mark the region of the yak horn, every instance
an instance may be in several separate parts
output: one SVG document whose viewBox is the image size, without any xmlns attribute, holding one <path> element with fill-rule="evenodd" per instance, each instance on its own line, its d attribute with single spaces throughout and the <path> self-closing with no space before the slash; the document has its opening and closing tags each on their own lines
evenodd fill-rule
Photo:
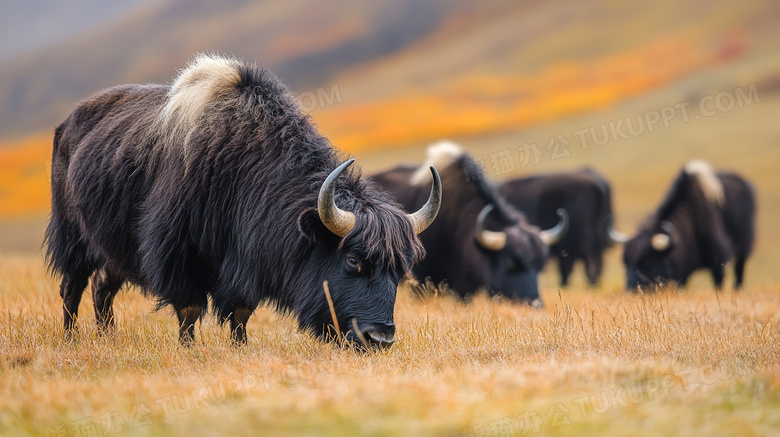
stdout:
<svg viewBox="0 0 780 437">
<path fill-rule="evenodd" d="M 540 231 L 539 234 L 540 238 L 546 245 L 551 246 L 557 244 L 565 235 L 569 226 L 569 217 L 567 212 L 564 208 L 560 208 L 556 211 L 560 219 L 558 224 L 554 227 L 550 229 Z"/>
<path fill-rule="evenodd" d="M 616 230 L 610 226 L 608 229 L 608 238 L 612 244 L 625 244 L 629 239 L 630 241 L 630 236 Z"/>
<path fill-rule="evenodd" d="M 659 252 L 662 252 L 668 249 L 671 245 L 671 239 L 669 235 L 662 233 L 657 233 L 659 234 L 654 234 L 651 240 L 651 244 L 654 249 Z"/>
<path fill-rule="evenodd" d="M 651 239 L 651 244 L 654 249 L 659 252 L 667 251 L 671 245 L 671 234 L 673 226 L 667 221 L 663 221 L 659 226 L 667 233 L 658 233 L 653 235 Z"/>
<path fill-rule="evenodd" d="M 506 233 L 502 232 L 489 231 L 484 228 L 484 221 L 488 214 L 493 210 L 494 206 L 493 204 L 487 204 L 481 211 L 478 216 L 476 224 L 476 238 L 479 245 L 488 250 L 493 251 L 500 251 L 505 247 L 507 238 Z"/>
<path fill-rule="evenodd" d="M 436 169 L 432 166 L 429 166 L 432 174 L 433 183 L 429 197 L 426 203 L 416 212 L 412 214 L 407 214 L 408 219 L 410 220 L 413 226 L 415 234 L 419 234 L 431 225 L 438 213 L 441 205 L 442 194 L 442 190 L 440 177 Z"/>
<path fill-rule="evenodd" d="M 605 226 L 607 233 L 607 242 L 611 244 L 624 244 L 631 239 L 631 236 L 618 231 L 613 228 L 612 214 L 608 214 L 604 219 Z"/>
<path fill-rule="evenodd" d="M 318 198 L 318 214 L 322 222 L 331 232 L 340 237 L 344 237 L 355 225 L 355 216 L 352 212 L 341 210 L 335 203 L 334 196 L 336 185 L 336 181 L 343 171 L 356 160 L 353 158 L 337 167 L 326 179 L 321 187 Z"/>
</svg>

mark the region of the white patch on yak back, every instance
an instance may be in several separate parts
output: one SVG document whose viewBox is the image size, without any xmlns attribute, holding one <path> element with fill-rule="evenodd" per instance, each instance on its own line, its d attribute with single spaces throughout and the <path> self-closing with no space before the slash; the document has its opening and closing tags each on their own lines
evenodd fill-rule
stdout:
<svg viewBox="0 0 780 437">
<path fill-rule="evenodd" d="M 211 54 L 199 54 L 185 69 L 181 70 L 178 76 L 173 83 L 167 97 L 167 101 L 161 110 L 155 123 L 154 130 L 158 134 L 163 147 L 169 152 L 173 148 L 178 146 L 183 147 L 182 152 L 186 153 L 189 137 L 196 128 L 208 128 L 208 108 L 216 102 L 231 96 L 236 92 L 236 86 L 241 80 L 238 69 L 241 64 L 238 60 Z"/>
<path fill-rule="evenodd" d="M 429 167 L 434 166 L 439 172 L 451 165 L 464 154 L 463 149 L 457 144 L 448 140 L 443 140 L 429 146 L 427 150 L 427 155 L 425 163 L 411 176 L 410 183 L 416 185 L 426 184 L 430 182 L 432 176 Z"/>
<path fill-rule="evenodd" d="M 696 178 L 707 200 L 719 206 L 723 205 L 725 200 L 725 196 L 723 187 L 719 179 L 710 165 L 706 161 L 700 160 L 696 160 L 688 163 L 685 168 L 686 173 Z"/>
</svg>

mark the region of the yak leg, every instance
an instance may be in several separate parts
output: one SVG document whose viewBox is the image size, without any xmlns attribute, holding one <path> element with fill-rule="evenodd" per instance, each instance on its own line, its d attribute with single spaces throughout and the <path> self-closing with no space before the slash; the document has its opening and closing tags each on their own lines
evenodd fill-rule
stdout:
<svg viewBox="0 0 780 437">
<path fill-rule="evenodd" d="M 744 272 L 746 260 L 746 258 L 742 257 L 737 257 L 735 264 L 735 284 L 734 286 L 735 290 L 740 290 L 742 286 L 744 276 Z"/>
<path fill-rule="evenodd" d="M 246 325 L 252 312 L 248 307 L 237 307 L 232 313 L 230 317 L 231 340 L 234 345 L 242 345 L 247 343 Z"/>
<path fill-rule="evenodd" d="M 560 283 L 561 287 L 567 287 L 568 283 L 568 279 L 573 270 L 575 259 L 569 254 L 565 256 L 563 255 L 558 255 L 558 262 L 559 270 L 561 277 Z"/>
<path fill-rule="evenodd" d="M 179 341 L 182 346 L 190 346 L 194 341 L 194 328 L 195 324 L 200 317 L 203 311 L 201 306 L 191 305 L 175 309 L 179 323 L 180 330 L 179 331 Z"/>
<path fill-rule="evenodd" d="M 76 322 L 78 311 L 78 307 L 80 303 L 83 292 L 87 285 L 89 277 L 89 272 L 81 271 L 73 274 L 65 273 L 63 277 L 60 288 L 60 294 L 63 300 L 64 327 L 66 335 L 70 335 L 72 331 L 76 329 Z"/>
<path fill-rule="evenodd" d="M 720 291 L 722 289 L 722 285 L 725 273 L 725 268 L 723 264 L 719 264 L 712 267 L 711 270 L 716 290 Z"/>
<path fill-rule="evenodd" d="M 593 255 L 588 255 L 584 258 L 585 270 L 589 285 L 594 288 L 598 284 L 603 268 L 603 259 L 601 255 L 597 254 L 591 254 Z"/>
<path fill-rule="evenodd" d="M 100 333 L 106 332 L 114 326 L 113 301 L 115 296 L 121 287 L 124 281 L 124 279 L 105 270 L 101 270 L 93 276 L 92 290 L 96 322 Z"/>
</svg>

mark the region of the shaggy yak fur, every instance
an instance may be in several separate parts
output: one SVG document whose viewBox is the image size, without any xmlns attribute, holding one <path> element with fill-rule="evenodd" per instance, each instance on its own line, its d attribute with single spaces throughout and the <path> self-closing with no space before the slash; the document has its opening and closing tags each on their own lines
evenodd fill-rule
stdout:
<svg viewBox="0 0 780 437">
<path fill-rule="evenodd" d="M 421 166 L 402 165 L 370 177 L 390 193 L 408 210 L 419 208 L 427 198 L 426 188 L 429 184 L 430 176 L 426 174 L 429 164 L 440 170 L 443 190 L 446 194 L 435 222 L 420 237 L 429 256 L 413 267 L 413 273 L 421 282 L 428 278 L 435 284 L 445 282 L 455 293 L 464 298 L 470 297 L 483 287 L 488 293 L 541 307 L 537 277 L 549 254 L 549 250 L 539 237 L 540 229 L 528 223 L 523 214 L 511 207 L 496 188 L 488 182 L 479 165 L 456 144 L 444 141 L 429 147 L 427 162 Z M 486 205 L 493 205 L 493 209 L 486 218 L 486 229 L 503 232 L 507 235 L 505 247 L 498 251 L 487 249 L 479 244 L 476 238 L 477 217 Z"/>
<path fill-rule="evenodd" d="M 568 231 L 560 241 L 550 247 L 551 256 L 557 258 L 561 286 L 566 287 L 576 260 L 583 260 L 588 283 L 595 286 L 600 278 L 603 267 L 603 253 L 613 242 L 610 238 L 612 218 L 611 190 L 606 178 L 588 167 L 574 171 L 534 176 L 507 181 L 498 188 L 510 204 L 525 213 L 531 223 L 542 228 L 549 228 L 555 225 L 559 219 L 556 212 L 561 207 L 569 213 L 570 219 Z"/>
<path fill-rule="evenodd" d="M 105 328 L 113 324 L 112 300 L 125 281 L 136 285 L 158 300 L 159 306 L 171 305 L 179 318 L 181 343 L 193 341 L 193 325 L 205 313 L 209 300 L 220 321 L 230 320 L 233 341 L 246 342 L 245 324 L 260 303 L 271 303 L 279 310 L 296 314 L 300 328 L 328 338 L 331 324 L 340 323 L 340 329 L 351 341 L 367 333 L 391 344 L 394 333 L 394 307 L 397 283 L 425 253 L 405 212 L 353 171 L 339 177 L 334 199 L 339 208 L 355 214 L 355 227 L 341 239 L 327 229 L 317 214 L 318 191 L 326 178 L 343 160 L 300 108 L 289 90 L 271 72 L 251 63 L 203 54 L 182 71 L 172 85 L 126 85 L 109 88 L 80 103 L 55 132 L 52 163 L 52 210 L 45 241 L 49 267 L 60 276 L 66 332 L 73 329 L 81 295 L 94 272 L 92 289 L 98 325 Z M 327 279 L 336 315 L 334 323 L 322 285 Z"/>
<path fill-rule="evenodd" d="M 717 289 L 721 288 L 727 262 L 733 259 L 735 263 L 735 288 L 739 290 L 743 281 L 745 263 L 751 252 L 754 240 L 756 205 L 753 189 L 744 179 L 734 173 L 716 172 L 704 161 L 693 161 L 681 170 L 661 206 L 641 225 L 637 234 L 626 243 L 624 250 L 624 261 L 627 272 L 627 286 L 630 291 L 640 287 L 651 289 L 655 286 L 670 283 L 684 285 L 691 273 L 700 268 L 710 269 Z"/>
</svg>

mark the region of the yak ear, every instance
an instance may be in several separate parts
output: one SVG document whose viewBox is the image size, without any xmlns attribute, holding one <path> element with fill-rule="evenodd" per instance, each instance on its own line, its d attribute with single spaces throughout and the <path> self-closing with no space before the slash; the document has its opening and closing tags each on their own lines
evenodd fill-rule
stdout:
<svg viewBox="0 0 780 437">
<path fill-rule="evenodd" d="M 299 231 L 311 241 L 318 244 L 339 244 L 339 237 L 332 233 L 322 222 L 316 208 L 310 208 L 303 211 L 298 218 L 298 225 Z"/>
</svg>

